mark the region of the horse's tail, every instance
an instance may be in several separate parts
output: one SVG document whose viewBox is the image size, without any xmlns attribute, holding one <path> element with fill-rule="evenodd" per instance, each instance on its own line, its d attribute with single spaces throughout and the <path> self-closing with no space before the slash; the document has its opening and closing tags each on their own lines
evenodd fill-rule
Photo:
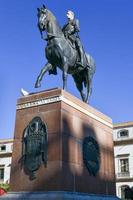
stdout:
<svg viewBox="0 0 133 200">
<path fill-rule="evenodd" d="M 90 89 L 89 84 L 90 86 L 89 82 L 88 73 L 88 69 L 87 67 L 87 72 L 85 76 L 86 81 L 85 79 L 86 83 L 86 89 L 87 95 L 86 93 L 86 98 L 85 102 L 89 103 L 88 102 L 88 99 L 91 93 L 90 94 Z"/>
<path fill-rule="evenodd" d="M 88 67 L 91 74 L 93 77 L 94 72 L 95 74 L 96 67 L 95 62 L 91 55 L 86 53 L 87 63 L 87 67 Z"/>
<path fill-rule="evenodd" d="M 92 91 L 92 79 L 96 69 L 96 67 L 94 59 L 88 54 L 86 54 L 87 62 L 87 66 L 86 70 L 87 70 L 86 74 L 85 78 L 86 77 L 85 83 L 86 82 L 87 93 L 86 98 L 86 103 L 88 99 L 91 95 Z"/>
</svg>

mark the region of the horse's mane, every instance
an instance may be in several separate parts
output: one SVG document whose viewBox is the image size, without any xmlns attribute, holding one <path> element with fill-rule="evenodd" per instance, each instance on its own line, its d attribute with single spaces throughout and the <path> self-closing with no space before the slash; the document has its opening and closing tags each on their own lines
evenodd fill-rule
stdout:
<svg viewBox="0 0 133 200">
<path fill-rule="evenodd" d="M 50 21 L 54 21 L 55 25 L 56 23 L 56 29 L 58 26 L 58 33 L 63 34 L 62 29 L 59 24 L 56 18 L 53 13 L 49 10 L 47 9 L 48 14 L 48 18 Z"/>
</svg>

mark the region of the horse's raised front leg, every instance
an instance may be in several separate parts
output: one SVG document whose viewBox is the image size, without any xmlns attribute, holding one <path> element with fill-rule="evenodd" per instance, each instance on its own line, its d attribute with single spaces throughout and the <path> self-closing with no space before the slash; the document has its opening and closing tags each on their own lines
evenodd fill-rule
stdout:
<svg viewBox="0 0 133 200">
<path fill-rule="evenodd" d="M 63 80 L 63 89 L 66 90 L 67 90 L 67 81 L 68 69 L 68 65 L 66 61 L 63 68 L 63 74 L 62 78 Z"/>
<path fill-rule="evenodd" d="M 41 86 L 41 81 L 43 77 L 46 72 L 52 69 L 52 65 L 49 63 L 47 63 L 42 69 L 38 77 L 37 78 L 35 85 L 35 88 L 37 88 Z"/>
</svg>

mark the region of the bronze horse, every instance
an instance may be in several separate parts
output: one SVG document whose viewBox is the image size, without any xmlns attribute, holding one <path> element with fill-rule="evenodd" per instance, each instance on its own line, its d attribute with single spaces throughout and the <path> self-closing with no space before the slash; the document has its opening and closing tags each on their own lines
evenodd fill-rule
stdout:
<svg viewBox="0 0 133 200">
<path fill-rule="evenodd" d="M 86 54 L 85 53 L 84 60 L 84 67 L 78 66 L 77 62 L 78 60 L 78 54 L 77 50 L 73 48 L 73 47 L 70 43 L 65 37 L 55 17 L 51 11 L 45 8 L 44 4 L 43 7 L 39 9 L 38 7 L 38 25 L 41 35 L 43 39 L 43 31 L 46 31 L 47 36 L 48 37 L 44 39 L 47 41 L 47 45 L 45 50 L 46 56 L 46 57 L 48 61 L 42 69 L 38 77 L 37 78 L 35 85 L 36 88 L 41 86 L 41 81 L 43 77 L 46 72 L 49 72 L 49 74 L 57 74 L 57 69 L 55 68 L 59 67 L 63 72 L 62 79 L 63 77 L 63 89 L 66 89 L 67 83 L 67 74 L 71 74 L 80 93 L 83 101 L 87 102 L 90 95 L 91 95 L 92 89 L 92 79 L 95 72 L 95 64 L 93 59 L 90 55 Z M 86 89 L 86 92 L 83 91 Z"/>
</svg>

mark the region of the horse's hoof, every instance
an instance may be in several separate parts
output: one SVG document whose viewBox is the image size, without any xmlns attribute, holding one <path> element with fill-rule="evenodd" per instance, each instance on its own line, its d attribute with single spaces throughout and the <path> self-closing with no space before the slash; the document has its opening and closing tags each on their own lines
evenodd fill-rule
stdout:
<svg viewBox="0 0 133 200">
<path fill-rule="evenodd" d="M 41 87 L 41 84 L 38 82 L 35 83 L 35 88 L 37 88 Z"/>
</svg>

